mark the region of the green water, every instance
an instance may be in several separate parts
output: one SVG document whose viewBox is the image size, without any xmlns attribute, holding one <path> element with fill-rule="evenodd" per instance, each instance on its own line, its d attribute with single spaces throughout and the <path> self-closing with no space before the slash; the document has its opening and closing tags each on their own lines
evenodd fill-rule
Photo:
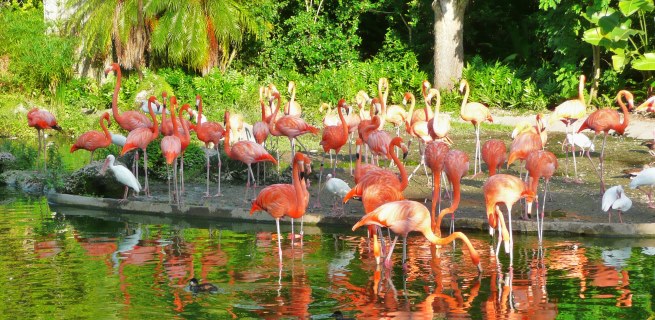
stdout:
<svg viewBox="0 0 655 320">
<path fill-rule="evenodd" d="M 397 246 L 391 271 L 377 268 L 363 233 L 352 233 L 349 228 L 331 229 L 307 227 L 303 243 L 291 246 L 289 222 L 283 221 L 283 265 L 279 269 L 275 228 L 273 224 L 233 223 L 219 221 L 163 218 L 49 206 L 44 197 L 29 197 L 0 187 L 0 302 L 0 317 L 15 319 L 79 319 L 264 318 L 328 318 L 336 309 L 353 318 L 401 318 L 428 319 L 436 318 L 611 319 L 652 319 L 655 284 L 655 239 L 547 238 L 541 251 L 534 237 L 516 235 L 514 271 L 509 272 L 507 255 L 502 251 L 498 262 L 492 252 L 495 244 L 487 234 L 470 234 L 474 245 L 480 254 L 484 272 L 479 276 L 462 245 L 443 247 L 433 256 L 425 239 L 418 234 L 411 236 L 408 245 L 409 267 L 405 275 L 401 265 L 402 246 Z M 186 285 L 193 276 L 218 287 L 218 293 L 192 293 Z"/>
</svg>

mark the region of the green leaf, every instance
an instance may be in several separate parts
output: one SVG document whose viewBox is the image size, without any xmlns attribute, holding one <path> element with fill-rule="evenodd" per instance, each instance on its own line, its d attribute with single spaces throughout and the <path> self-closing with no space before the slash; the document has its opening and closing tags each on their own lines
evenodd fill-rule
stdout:
<svg viewBox="0 0 655 320">
<path fill-rule="evenodd" d="M 623 0 L 625 1 L 620 1 L 618 6 L 620 10 L 624 16 L 628 17 L 638 11 L 644 11 L 648 12 L 652 11 L 655 7 L 652 0 Z"/>
<path fill-rule="evenodd" d="M 614 29 L 621 26 L 621 17 L 619 13 L 615 12 L 609 15 L 605 16 L 604 16 L 599 19 L 598 24 L 601 28 L 601 30 L 602 34 L 606 34 L 610 32 Z"/>
<path fill-rule="evenodd" d="M 600 41 L 604 38 L 599 27 L 587 30 L 583 33 L 583 41 L 584 41 L 593 45 L 599 45 Z"/>
<path fill-rule="evenodd" d="M 625 66 L 626 62 L 626 58 L 625 55 L 619 55 L 617 54 L 612 56 L 612 61 L 613 69 L 618 72 L 621 72 Z"/>
<path fill-rule="evenodd" d="M 655 53 L 651 52 L 652 53 L 647 53 L 642 57 L 636 60 L 632 63 L 632 67 L 637 70 L 644 71 L 646 71 L 655 70 Z"/>
<path fill-rule="evenodd" d="M 612 8 L 607 8 L 600 10 L 596 10 L 590 6 L 585 14 L 584 17 L 592 23 L 594 24 L 598 24 L 600 19 L 604 17 L 609 16 L 615 13 L 617 11 Z"/>
</svg>

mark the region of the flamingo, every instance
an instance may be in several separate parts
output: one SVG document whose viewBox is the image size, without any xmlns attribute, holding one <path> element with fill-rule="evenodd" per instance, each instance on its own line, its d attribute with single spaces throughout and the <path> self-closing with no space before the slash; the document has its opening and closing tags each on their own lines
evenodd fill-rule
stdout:
<svg viewBox="0 0 655 320">
<path fill-rule="evenodd" d="M 173 116 L 171 114 L 171 119 L 166 117 L 169 112 L 167 109 L 167 98 L 168 100 L 167 92 L 163 91 L 165 92 L 162 92 L 162 109 L 163 109 L 160 127 L 161 134 L 165 136 L 169 136 L 174 134 L 173 126 L 173 122 L 172 120 Z"/>
<path fill-rule="evenodd" d="M 489 177 L 483 186 L 483 191 L 485 199 L 487 217 L 488 219 L 490 234 L 493 235 L 494 228 L 498 227 L 500 237 L 496 251 L 497 253 L 502 239 L 504 243 L 505 251 L 510 254 L 510 268 L 513 264 L 513 249 L 512 251 L 513 242 L 511 222 L 511 210 L 513 205 L 521 198 L 526 198 L 526 202 L 531 203 L 534 201 L 535 193 L 531 191 L 524 181 L 514 176 L 503 174 L 498 174 Z M 507 208 L 508 214 L 509 229 L 506 227 L 503 215 L 499 207 L 499 203 L 504 203 Z"/>
<path fill-rule="evenodd" d="M 477 175 L 478 171 L 481 171 L 480 142 L 480 124 L 485 121 L 493 122 L 492 116 L 488 108 L 482 104 L 477 102 L 468 102 L 469 92 L 469 85 L 466 79 L 461 79 L 459 90 L 464 94 L 461 106 L 460 116 L 465 122 L 470 122 L 474 125 L 476 133 L 476 146 L 474 164 L 474 175 Z"/>
<path fill-rule="evenodd" d="M 308 124 L 301 118 L 295 115 L 285 115 L 275 122 L 273 122 L 279 110 L 280 100 L 279 92 L 272 92 L 272 99 L 277 99 L 277 106 L 268 124 L 270 133 L 275 136 L 279 136 L 283 135 L 288 137 L 290 141 L 291 147 L 292 158 L 294 157 L 295 149 L 295 138 L 303 134 L 308 133 L 317 134 L 320 130 Z"/>
<path fill-rule="evenodd" d="M 536 125 L 533 125 L 526 121 L 521 122 L 517 124 L 512 132 L 511 136 L 513 139 L 519 134 L 525 132 L 530 132 L 534 133 L 539 134 L 542 141 L 542 146 L 545 147 L 547 140 L 548 135 L 547 134 L 546 128 L 543 122 L 543 114 L 540 113 L 536 115 Z"/>
<path fill-rule="evenodd" d="M 323 118 L 323 123 L 324 127 L 331 126 L 336 126 L 341 124 L 340 118 L 339 118 L 338 114 L 333 114 L 333 111 L 331 107 L 328 103 L 321 103 L 319 110 L 320 113 L 325 113 L 325 116 Z"/>
<path fill-rule="evenodd" d="M 552 123 L 559 120 L 565 124 L 565 133 L 569 135 L 569 127 L 579 119 L 584 117 L 586 114 L 586 104 L 584 100 L 584 96 L 585 76 L 581 74 L 579 78 L 578 95 L 577 99 L 571 99 L 564 102 L 557 106 L 554 111 L 550 116 L 550 122 Z M 574 172 L 575 176 L 574 181 L 578 181 L 577 167 L 577 163 L 574 152 L 573 154 L 574 164 Z M 567 176 L 568 178 L 568 151 L 567 154 Z"/>
<path fill-rule="evenodd" d="M 89 164 L 93 159 L 93 155 L 95 150 L 99 148 L 107 148 L 112 142 L 112 138 L 107 128 L 111 124 L 110 117 L 109 113 L 106 112 L 102 114 L 99 122 L 102 128 L 103 132 L 95 131 L 89 131 L 82 134 L 71 147 L 70 150 L 71 153 L 79 149 L 84 149 L 92 152 L 91 153 Z M 108 122 L 106 127 L 104 121 Z"/>
<path fill-rule="evenodd" d="M 257 143 L 263 146 L 268 137 L 269 133 L 269 129 L 267 124 L 266 113 L 266 106 L 264 102 L 263 98 L 265 91 L 265 87 L 260 87 L 260 93 L 259 91 L 261 112 L 262 116 L 261 121 L 258 121 L 253 124 L 253 135 Z"/>
<path fill-rule="evenodd" d="M 452 140 L 447 136 L 451 128 L 450 121 L 451 120 L 450 115 L 446 114 L 440 114 L 440 110 L 441 98 L 439 90 L 435 89 L 430 89 L 428 94 L 426 98 L 429 103 L 436 97 L 436 102 L 434 108 L 433 116 L 428 122 L 428 132 L 430 136 L 433 140 L 444 140 L 447 144 L 452 144 Z"/>
<path fill-rule="evenodd" d="M 332 175 L 336 176 L 335 168 L 337 164 L 339 151 L 346 143 L 348 139 L 348 126 L 344 117 L 342 110 L 348 107 L 346 104 L 345 99 L 340 99 L 337 106 L 337 110 L 340 120 L 340 124 L 333 126 L 326 126 L 323 130 L 322 140 L 319 144 L 322 146 L 324 151 L 323 160 L 321 164 L 321 170 L 319 176 L 319 192 L 317 198 L 316 206 L 320 208 L 320 189 L 322 177 L 322 173 L 325 159 L 325 153 L 330 153 L 330 162 L 332 166 Z M 335 161 L 332 163 L 331 149 L 335 151 Z"/>
<path fill-rule="evenodd" d="M 390 151 L 389 155 L 398 167 L 400 172 L 400 180 L 395 173 L 384 169 L 372 170 L 360 179 L 356 186 L 349 191 L 343 199 L 344 204 L 351 198 L 355 196 L 361 197 L 364 207 L 365 213 L 368 213 L 385 203 L 404 199 L 402 192 L 408 185 L 407 173 L 404 167 L 394 152 Z M 374 255 L 378 264 L 381 257 L 380 248 L 377 238 L 377 231 L 372 225 L 369 229 L 369 233 L 373 235 Z M 402 142 L 402 138 L 397 137 L 392 139 L 389 146 L 389 150 L 393 150 L 394 147 L 400 147 L 406 156 L 407 148 Z"/>
<path fill-rule="evenodd" d="M 422 150 L 422 145 L 432 140 L 429 134 L 428 127 L 428 122 L 418 117 L 410 122 L 406 120 L 405 126 L 407 133 L 417 138 L 419 145 L 419 153 L 421 157 L 420 162 L 415 168 L 412 172 L 409 177 L 410 181 L 414 173 L 423 165 L 425 172 L 427 178 L 427 169 L 425 169 L 425 161 L 424 150 Z M 415 107 L 415 97 L 411 92 L 406 92 L 403 99 L 403 105 L 406 105 L 408 100 L 410 101 L 410 108 L 407 114 L 412 114 Z M 424 118 L 428 118 L 427 112 L 428 108 L 427 107 L 421 110 L 424 114 Z"/>
<path fill-rule="evenodd" d="M 43 147 L 44 171 L 47 170 L 46 157 L 46 149 L 45 138 L 44 134 L 41 130 L 49 129 L 53 129 L 59 131 L 63 130 L 58 124 L 56 118 L 49 112 L 45 110 L 41 110 L 37 108 L 32 108 L 27 114 L 28 126 L 37 129 L 37 136 L 39 147 L 39 153 L 41 153 Z"/>
<path fill-rule="evenodd" d="M 449 147 L 446 143 L 439 141 L 433 141 L 426 144 L 425 155 L 425 161 L 428 166 L 431 169 L 433 178 L 433 192 L 431 208 L 431 218 L 433 230 L 436 232 L 436 218 L 435 216 L 437 203 L 440 203 L 441 177 L 444 167 L 445 158 L 449 151 Z"/>
<path fill-rule="evenodd" d="M 370 125 L 364 129 L 361 133 L 363 141 L 367 144 L 372 154 L 378 156 L 376 157 L 382 156 L 389 159 L 391 149 L 388 148 L 391 138 L 389 134 L 385 131 L 379 129 L 380 124 L 385 120 L 380 120 L 385 117 L 374 116 Z M 377 160 L 378 164 L 379 164 L 379 159 Z"/>
<path fill-rule="evenodd" d="M 623 189 L 622 186 L 618 185 L 607 189 L 603 195 L 602 200 L 602 209 L 604 212 L 608 212 L 608 222 L 612 223 L 611 222 L 611 209 L 617 210 L 619 217 L 621 223 L 623 223 L 622 218 L 622 213 L 630 209 L 632 205 L 632 201 L 628 198 Z"/>
<path fill-rule="evenodd" d="M 403 265 L 405 265 L 406 259 L 406 239 L 409 232 L 414 231 L 419 231 L 434 245 L 445 245 L 453 241 L 458 238 L 464 242 L 468 248 L 472 262 L 477 266 L 479 272 L 482 272 L 479 255 L 466 235 L 460 232 L 456 232 L 445 238 L 438 237 L 432 230 L 429 211 L 424 205 L 415 201 L 401 200 L 385 204 L 368 213 L 355 224 L 352 229 L 353 231 L 364 225 L 371 225 L 387 227 L 393 231 L 396 235 L 386 258 L 385 263 L 389 268 L 391 264 L 391 256 L 399 234 L 403 236 Z"/>
<path fill-rule="evenodd" d="M 636 188 L 640 189 L 641 186 L 650 186 L 651 190 L 647 194 L 649 202 L 649 208 L 655 208 L 655 204 L 652 200 L 652 192 L 655 185 L 655 168 L 647 168 L 642 170 L 639 174 L 632 179 L 629 186 L 632 190 Z"/>
<path fill-rule="evenodd" d="M 557 157 L 552 152 L 543 150 L 535 150 L 528 155 L 526 159 L 525 167 L 531 180 L 530 189 L 536 196 L 538 235 L 539 241 L 541 242 L 543 238 L 543 219 L 545 211 L 545 204 L 550 180 L 558 166 Z M 543 198 L 544 204 L 540 215 L 538 211 L 539 199 L 537 189 L 539 180 L 542 176 L 545 180 L 544 194 Z M 527 208 L 526 209 L 528 216 L 531 212 L 532 203 L 526 204 Z"/>
<path fill-rule="evenodd" d="M 100 172 L 103 176 L 108 168 L 111 169 L 115 176 L 116 180 L 125 185 L 125 190 L 124 194 L 123 201 L 127 200 L 128 188 L 132 188 L 137 195 L 141 189 L 141 185 L 131 171 L 121 165 L 114 165 L 115 159 L 114 155 L 109 154 L 106 158 L 105 162 Z"/>
<path fill-rule="evenodd" d="M 194 127 L 198 139 L 205 143 L 205 148 L 209 149 L 210 143 L 213 143 L 213 148 L 217 151 L 218 167 L 218 192 L 213 196 L 221 196 L 221 171 L 222 163 L 220 155 L 219 143 L 225 133 L 223 126 L 217 122 L 200 122 L 202 115 L 202 99 L 200 95 L 196 95 L 196 107 L 198 112 L 196 125 Z M 205 197 L 209 197 L 209 176 L 210 164 L 209 153 L 206 153 L 206 166 L 207 170 L 206 179 L 206 188 Z"/>
<path fill-rule="evenodd" d="M 451 224 L 450 229 L 452 233 L 454 230 L 454 214 L 458 208 L 461 194 L 460 185 L 462 177 L 468 173 L 470 162 L 467 154 L 460 150 L 456 150 L 452 149 L 446 154 L 444 160 L 444 171 L 452 187 L 453 193 L 453 198 L 450 207 L 441 210 L 435 224 L 435 232 L 440 233 L 440 229 L 441 221 L 446 214 L 451 214 Z"/>
<path fill-rule="evenodd" d="M 278 242 L 279 264 L 282 264 L 281 235 L 279 224 L 280 219 L 286 215 L 292 215 L 303 214 L 306 207 L 306 203 L 303 209 L 303 203 L 305 195 L 301 181 L 300 172 L 304 170 L 304 165 L 305 155 L 299 152 L 294 155 L 292 166 L 292 184 L 276 184 L 268 186 L 262 190 L 257 197 L 252 203 L 250 214 L 260 210 L 268 212 L 276 221 L 278 237 Z M 226 143 L 229 136 L 228 132 L 226 138 Z"/>
<path fill-rule="evenodd" d="M 239 141 L 230 147 L 230 127 L 231 125 L 229 121 L 230 114 L 227 110 L 224 117 L 226 126 L 225 130 L 224 151 L 228 156 L 231 159 L 243 162 L 248 166 L 248 180 L 246 186 L 246 191 L 244 199 L 247 199 L 248 190 L 250 187 L 252 177 L 255 189 L 256 187 L 256 182 L 251 167 L 252 163 L 255 163 L 263 161 L 269 161 L 276 165 L 277 165 L 277 161 L 264 149 L 264 147 L 254 142 L 248 141 Z"/>
<path fill-rule="evenodd" d="M 387 78 L 380 78 L 378 84 L 379 97 L 380 97 L 386 117 L 386 121 L 388 121 L 393 124 L 393 125 L 396 130 L 396 135 L 399 135 L 400 126 L 406 122 L 408 118 L 407 113 L 404 108 L 399 105 L 391 105 L 387 106 L 387 101 L 389 90 L 389 83 Z M 381 130 L 384 128 L 380 127 L 379 129 Z"/>
<path fill-rule="evenodd" d="M 290 99 L 287 103 L 284 108 L 284 115 L 300 116 L 302 112 L 302 107 L 295 101 L 296 93 L 296 85 L 294 81 L 289 81 L 288 86 L 288 92 L 290 95 Z"/>
<path fill-rule="evenodd" d="M 348 137 L 349 149 L 349 164 L 350 174 L 353 175 L 352 158 L 352 142 L 354 138 L 355 131 L 357 130 L 359 125 L 362 120 L 361 116 L 359 114 L 355 113 L 352 106 L 349 106 L 347 114 L 345 116 L 346 122 L 348 126 L 349 138 Z M 360 114 L 361 112 L 361 108 L 364 102 L 363 98 L 361 102 L 357 100 L 357 103 L 360 108 Z"/>
<path fill-rule="evenodd" d="M 617 100 L 623 112 L 623 121 L 620 121 L 620 116 L 617 111 L 610 109 L 603 109 L 597 110 L 591 114 L 587 118 L 577 131 L 579 133 L 585 129 L 589 129 L 595 132 L 594 140 L 599 133 L 604 131 L 604 137 L 600 157 L 599 155 L 600 171 L 597 170 L 600 180 L 601 195 L 605 192 L 604 171 L 604 152 L 606 140 L 609 131 L 613 130 L 619 135 L 623 135 L 625 130 L 629 123 L 629 113 L 622 98 L 626 98 L 630 109 L 634 109 L 634 101 L 632 93 L 626 90 L 621 90 L 617 95 Z"/>
<path fill-rule="evenodd" d="M 146 149 L 149 144 L 158 137 L 159 133 L 157 122 L 157 119 L 152 108 L 152 104 L 156 98 L 152 96 L 148 99 L 150 111 L 150 113 L 153 123 L 152 127 L 140 127 L 133 130 L 128 134 L 126 142 L 121 151 L 121 156 L 128 152 L 137 148 L 143 150 L 144 158 L 145 184 L 144 191 L 149 198 L 150 194 L 148 179 L 147 160 L 147 154 Z"/>
<path fill-rule="evenodd" d="M 528 131 L 518 134 L 511 144 L 509 158 L 507 162 L 507 168 L 516 160 L 525 160 L 532 151 L 544 149 L 541 140 L 540 135 L 536 133 Z"/>
<path fill-rule="evenodd" d="M 164 137 L 159 144 L 167 166 L 169 199 L 169 203 L 172 203 L 175 198 L 176 202 L 179 206 L 179 197 L 180 193 L 178 188 L 177 169 L 177 160 L 181 153 L 181 142 L 179 137 L 175 135 L 164 136 Z M 174 189 L 173 196 L 171 192 L 170 177 L 170 165 L 173 164 Z M 178 126 L 177 121 L 172 121 L 173 131 L 178 132 Z M 175 111 L 173 107 L 170 117 L 175 118 Z"/>
<path fill-rule="evenodd" d="M 490 139 L 483 144 L 481 151 L 483 160 L 487 165 L 489 172 L 489 176 L 495 175 L 497 170 L 499 170 L 502 166 L 507 160 L 507 149 L 504 141 L 497 139 Z"/>
<path fill-rule="evenodd" d="M 121 127 L 127 131 L 132 131 L 138 128 L 150 128 L 154 123 L 144 114 L 138 111 L 126 111 L 121 114 L 118 110 L 118 94 L 120 89 L 121 79 L 122 77 L 120 68 L 117 63 L 112 63 L 109 67 L 105 69 L 105 75 L 107 75 L 111 72 L 114 72 L 116 76 L 116 82 L 112 99 L 112 113 L 115 120 L 119 125 Z M 152 109 L 152 106 L 148 107 Z"/>
<path fill-rule="evenodd" d="M 427 80 L 422 81 L 421 91 L 425 104 L 425 108 L 417 109 L 412 112 L 408 112 L 411 116 L 411 122 L 409 123 L 414 123 L 420 121 L 427 121 L 433 117 L 433 112 L 431 108 L 430 109 L 430 104 L 428 98 L 428 92 L 431 87 L 431 83 Z"/>
</svg>

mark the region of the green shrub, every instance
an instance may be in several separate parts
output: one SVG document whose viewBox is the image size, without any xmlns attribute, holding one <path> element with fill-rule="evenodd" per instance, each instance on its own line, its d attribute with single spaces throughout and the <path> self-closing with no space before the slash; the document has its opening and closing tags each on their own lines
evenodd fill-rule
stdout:
<svg viewBox="0 0 655 320">
<path fill-rule="evenodd" d="M 468 64 L 463 71 L 463 77 L 467 79 L 471 88 L 470 92 L 469 101 L 475 101 L 483 103 L 490 107 L 505 109 L 515 109 L 544 110 L 548 103 L 548 99 L 546 97 L 531 79 L 524 75 L 525 71 L 521 68 L 513 69 L 497 61 L 493 64 L 485 62 L 479 56 L 475 56 Z"/>
<path fill-rule="evenodd" d="M 10 140 L 4 140 L 0 146 L 0 152 L 9 152 L 14 156 L 16 160 L 12 162 L 7 164 L 8 166 L 1 169 L 6 170 L 26 170 L 34 168 L 35 162 L 36 164 L 38 150 L 24 143 L 15 143 Z"/>
</svg>

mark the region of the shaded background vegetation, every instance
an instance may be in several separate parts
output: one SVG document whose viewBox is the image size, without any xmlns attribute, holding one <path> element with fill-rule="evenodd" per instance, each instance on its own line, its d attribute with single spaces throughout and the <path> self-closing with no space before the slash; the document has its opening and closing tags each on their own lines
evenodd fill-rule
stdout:
<svg viewBox="0 0 655 320">
<path fill-rule="evenodd" d="M 43 16 L 42 2 L 38 0 L 2 0 L 0 4 L 0 42 L 4 44 L 0 49 L 0 121 L 8 124 L 0 129 L 2 136 L 34 134 L 25 127 L 20 107 L 43 106 L 54 112 L 70 134 L 75 135 L 97 126 L 97 113 L 110 107 L 113 81 L 101 83 L 99 79 L 76 78 L 74 73 L 78 51 L 97 69 L 104 69 L 103 53 L 110 61 L 130 54 L 128 46 L 117 51 L 115 41 L 127 39 L 141 26 L 151 37 L 143 47 L 143 59 L 123 65 L 126 72 L 120 98 L 121 108 L 133 108 L 135 93 L 147 86 L 165 88 L 189 103 L 197 93 L 203 95 L 208 118 L 221 120 L 224 109 L 242 112 L 251 123 L 258 119 L 258 86 L 274 82 L 282 91 L 290 79 L 298 84 L 297 100 L 304 106 L 307 120 L 318 124 L 320 114 L 314 112 L 322 101 L 334 103 L 342 96 L 352 100 L 358 89 L 374 94 L 378 77 L 386 76 L 391 80 L 391 101 L 398 103 L 406 90 L 418 94 L 421 81 L 432 75 L 433 39 L 432 31 L 433 15 L 429 0 L 402 1 L 398 0 L 370 1 L 348 0 L 316 2 L 295 0 L 234 0 L 225 2 L 237 10 L 240 19 L 222 20 L 221 15 L 235 15 L 234 11 L 214 9 L 206 2 L 143 0 L 142 19 L 126 18 L 124 23 L 133 26 L 132 33 L 106 30 L 108 39 L 98 39 L 102 22 L 87 30 L 76 24 L 61 24 L 56 32 L 47 34 Z M 592 45 L 581 40 L 583 31 L 594 26 L 583 15 L 592 8 L 617 6 L 618 1 L 593 1 L 584 4 L 571 0 L 541 0 L 496 2 L 470 1 L 464 23 L 464 44 L 466 59 L 464 74 L 473 88 L 471 98 L 497 108 L 512 110 L 544 110 L 576 94 L 578 74 L 583 73 L 590 79 L 592 71 Z M 649 74 L 627 67 L 617 71 L 612 68 L 611 52 L 602 52 L 599 98 L 591 102 L 597 106 L 609 105 L 618 89 L 629 88 L 641 100 L 650 86 Z M 175 35 L 181 26 L 168 25 L 163 32 L 160 27 L 175 9 L 201 22 L 191 28 L 207 29 L 210 22 L 222 22 L 227 34 L 214 39 L 197 37 L 181 44 L 171 42 L 165 35 Z M 444 92 L 445 110 L 455 110 L 461 100 L 456 93 Z M 122 14 L 140 12 L 135 6 L 140 1 L 125 0 Z M 207 61 L 205 49 L 215 51 L 216 61 Z M 98 2 L 69 0 L 69 4 L 93 4 Z M 244 31 L 238 35 L 230 34 L 235 26 Z M 645 21 L 653 21 L 652 11 L 644 15 Z M 92 44 L 79 40 L 95 37 Z"/>
</svg>

